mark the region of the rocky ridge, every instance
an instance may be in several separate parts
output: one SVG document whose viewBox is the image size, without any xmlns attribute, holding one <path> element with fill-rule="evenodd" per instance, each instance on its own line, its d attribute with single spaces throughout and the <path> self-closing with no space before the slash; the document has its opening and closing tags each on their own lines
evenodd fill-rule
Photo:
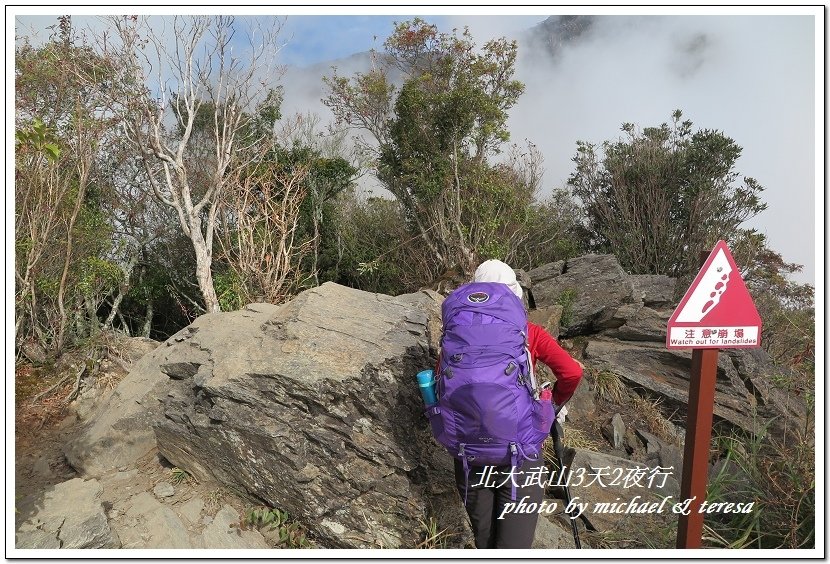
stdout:
<svg viewBox="0 0 830 564">
<path fill-rule="evenodd" d="M 444 539 L 447 546 L 470 546 L 470 532 L 453 484 L 450 460 L 431 437 L 413 374 L 434 364 L 440 332 L 440 295 L 430 291 L 395 297 L 366 293 L 329 283 L 305 292 L 285 305 L 253 304 L 239 311 L 203 316 L 134 363 L 128 376 L 90 411 L 82 432 L 65 447 L 65 457 L 78 472 L 88 499 L 93 499 L 90 523 L 109 522 L 111 535 L 102 527 L 78 541 L 69 541 L 63 527 L 55 528 L 53 501 L 63 495 L 65 484 L 27 501 L 18 519 L 17 547 L 92 542 L 102 546 L 163 547 L 276 546 L 260 533 L 232 527 L 252 503 L 285 509 L 303 525 L 319 547 L 407 548 L 418 545 L 428 520 L 453 533 Z M 661 489 L 647 488 L 643 495 L 675 495 L 678 491 L 690 354 L 665 349 L 665 326 L 673 305 L 674 281 L 666 277 L 628 276 L 611 255 L 589 255 L 519 273 L 528 291 L 531 319 L 549 328 L 587 367 L 585 380 L 570 403 L 566 435 L 574 468 L 595 469 L 600 466 L 673 468 L 673 474 Z M 723 352 L 720 356 L 715 414 L 719 423 L 749 430 L 768 421 L 798 420 L 804 415 L 770 380 L 771 363 L 761 350 Z M 569 525 L 560 511 L 539 520 L 536 547 L 565 547 L 571 542 Z M 631 498 L 637 491 L 595 486 L 577 492 L 584 499 Z M 625 520 L 612 520 L 593 515 L 594 528 L 608 530 L 625 526 Z M 638 398 L 649 398 L 662 412 L 645 419 Z M 173 466 L 193 477 L 180 484 L 170 484 Z M 609 399 L 607 382 L 620 382 L 620 397 Z M 580 436 L 590 437 L 585 445 L 573 441 Z"/>
</svg>

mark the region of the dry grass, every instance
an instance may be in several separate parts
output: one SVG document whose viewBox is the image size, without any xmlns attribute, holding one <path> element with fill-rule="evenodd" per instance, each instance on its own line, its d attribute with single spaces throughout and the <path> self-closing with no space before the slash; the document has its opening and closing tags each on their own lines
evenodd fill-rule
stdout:
<svg viewBox="0 0 830 564">
<path fill-rule="evenodd" d="M 598 451 L 602 448 L 602 443 L 596 440 L 588 433 L 580 429 L 574 428 L 565 428 L 563 440 L 562 444 L 564 448 L 569 448 L 594 451 Z M 547 461 L 556 460 L 556 456 L 553 441 L 549 436 L 544 442 L 542 448 L 543 458 Z"/>
<path fill-rule="evenodd" d="M 595 395 L 600 399 L 619 404 L 623 404 L 626 394 L 626 388 L 619 375 L 613 372 L 607 370 L 604 370 L 593 373 Z"/>
<path fill-rule="evenodd" d="M 602 443 L 594 438 L 586 432 L 576 428 L 569 428 L 564 432 L 563 443 L 563 447 L 597 451 L 601 448 Z"/>
<path fill-rule="evenodd" d="M 656 516 L 637 515 L 637 529 L 627 530 L 616 529 L 603 531 L 586 531 L 579 533 L 584 543 L 591 548 L 602 549 L 623 549 L 634 548 L 657 549 L 674 549 L 676 540 L 676 521 L 669 522 Z"/>
<path fill-rule="evenodd" d="M 434 517 L 430 517 L 426 522 L 422 520 L 421 524 L 423 528 L 423 533 L 424 539 L 416 545 L 416 549 L 440 549 L 447 548 L 451 535 L 447 528 L 438 531 L 438 523 Z"/>
<path fill-rule="evenodd" d="M 222 504 L 228 497 L 228 492 L 221 487 L 209 491 L 205 496 L 205 506 L 208 511 L 212 511 L 220 508 Z"/>
<path fill-rule="evenodd" d="M 812 435 L 783 438 L 774 436 L 764 431 L 756 434 L 734 431 L 729 435 L 718 437 L 721 453 L 729 463 L 708 484 L 707 499 L 714 501 L 752 501 L 755 505 L 750 514 L 733 514 L 725 519 L 707 519 L 704 529 L 704 538 L 711 546 L 733 548 L 774 548 L 797 549 L 816 547 L 815 506 L 815 448 Z"/>
<path fill-rule="evenodd" d="M 663 415 L 659 408 L 661 403 L 661 399 L 652 400 L 636 396 L 633 400 L 633 411 L 639 418 L 643 420 L 650 432 L 659 437 L 670 441 L 674 440 L 674 426 Z"/>
</svg>

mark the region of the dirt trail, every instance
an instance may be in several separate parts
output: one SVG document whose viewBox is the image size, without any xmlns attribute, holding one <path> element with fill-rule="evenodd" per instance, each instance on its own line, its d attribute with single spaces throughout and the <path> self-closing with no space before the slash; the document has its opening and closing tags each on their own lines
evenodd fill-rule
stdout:
<svg viewBox="0 0 830 564">
<path fill-rule="evenodd" d="M 102 488 L 100 501 L 110 527 L 117 536 L 123 548 L 271 548 L 278 545 L 277 538 L 269 531 L 245 530 L 242 519 L 252 504 L 228 491 L 216 483 L 198 483 L 186 474 L 177 471 L 154 449 L 131 466 L 125 466 L 97 479 Z M 62 409 L 61 400 L 71 388 L 71 384 L 34 406 L 28 400 L 16 402 L 15 436 L 15 507 L 23 507 L 23 511 L 16 511 L 16 530 L 26 521 L 37 522 L 37 509 L 45 492 L 53 486 L 81 476 L 67 463 L 62 448 L 77 437 L 83 426 L 72 404 Z M 94 390 L 99 399 L 127 372 L 120 368 L 120 374 L 109 374 L 107 389 Z M 67 515 L 72 511 L 72 507 L 65 507 Z"/>
</svg>

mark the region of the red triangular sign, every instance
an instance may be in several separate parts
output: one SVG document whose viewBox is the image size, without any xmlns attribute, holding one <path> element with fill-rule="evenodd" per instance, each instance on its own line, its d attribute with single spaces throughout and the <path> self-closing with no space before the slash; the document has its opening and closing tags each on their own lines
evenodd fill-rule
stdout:
<svg viewBox="0 0 830 564">
<path fill-rule="evenodd" d="M 748 348 L 760 346 L 761 320 L 753 301 L 742 279 L 738 268 L 725 242 L 721 240 L 717 243 L 669 320 L 666 343 L 668 348 Z"/>
</svg>

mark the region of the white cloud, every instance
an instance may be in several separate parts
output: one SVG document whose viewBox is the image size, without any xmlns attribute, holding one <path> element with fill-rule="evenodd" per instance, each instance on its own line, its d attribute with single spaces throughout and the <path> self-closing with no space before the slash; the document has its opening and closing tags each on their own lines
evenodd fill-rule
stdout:
<svg viewBox="0 0 830 564">
<path fill-rule="evenodd" d="M 788 261 L 806 265 L 796 280 L 815 282 L 816 258 L 816 199 L 822 197 L 823 177 L 817 179 L 816 154 L 816 108 L 816 91 L 823 83 L 823 76 L 815 77 L 817 56 L 814 18 L 809 15 L 751 15 L 625 16 L 626 10 L 616 10 L 624 15 L 598 18 L 588 35 L 565 45 L 555 62 L 541 58 L 521 47 L 517 76 L 528 88 L 511 113 L 509 124 L 514 141 L 531 140 L 545 155 L 546 189 L 565 186 L 577 140 L 597 142 L 618 137 L 621 123 L 632 122 L 642 126 L 660 125 L 678 107 L 697 127 L 720 129 L 745 149 L 737 167 L 740 173 L 754 177 L 767 189 L 762 196 L 770 208 L 749 223 L 766 234 L 772 247 Z M 444 10 L 445 15 L 433 18 L 445 32 L 468 25 L 477 44 L 501 35 L 519 37 L 522 32 L 545 18 L 536 7 L 521 15 L 484 16 L 479 13 L 463 15 Z M 323 94 L 321 76 L 330 72 L 327 63 L 298 72 L 290 70 L 282 82 L 286 92 L 284 115 L 312 110 L 328 120 L 331 112 L 319 101 Z M 41 30 L 57 21 L 53 16 L 17 16 L 18 34 L 29 27 Z M 358 69 L 356 60 L 338 60 L 341 74 L 348 75 Z M 340 48 L 345 58 L 355 50 L 345 43 Z"/>
<path fill-rule="evenodd" d="M 514 142 L 529 138 L 545 154 L 546 188 L 563 187 L 572 168 L 576 140 L 598 142 L 619 137 L 621 124 L 629 121 L 644 127 L 669 122 L 672 110 L 680 108 L 697 128 L 719 129 L 744 148 L 736 169 L 742 174 L 754 177 L 766 189 L 762 196 L 769 209 L 748 223 L 766 234 L 772 248 L 781 253 L 786 260 L 804 265 L 804 272 L 793 277 L 799 281 L 814 283 L 816 232 L 814 206 L 821 179 L 816 179 L 815 44 L 813 17 L 801 16 L 653 16 L 599 18 L 589 33 L 564 47 L 554 63 L 525 52 L 521 55 L 516 77 L 526 83 L 526 92 L 511 113 L 509 124 Z"/>
</svg>

